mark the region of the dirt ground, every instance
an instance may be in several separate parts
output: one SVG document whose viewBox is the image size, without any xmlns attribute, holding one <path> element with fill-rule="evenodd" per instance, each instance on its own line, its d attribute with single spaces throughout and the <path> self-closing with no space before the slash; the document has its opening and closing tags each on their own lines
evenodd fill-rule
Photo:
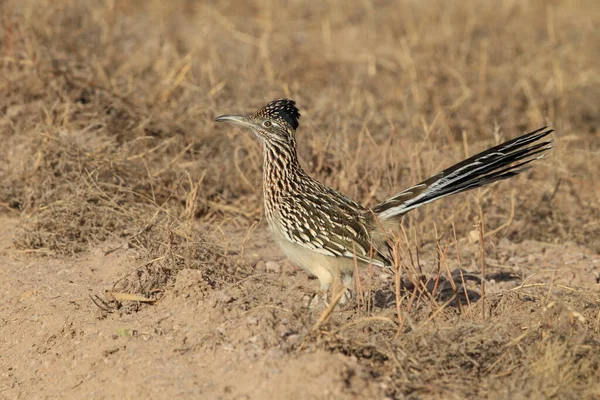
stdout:
<svg viewBox="0 0 600 400">
<path fill-rule="evenodd" d="M 415 322 L 400 339 L 395 337 L 396 322 L 392 311 L 377 308 L 368 316 L 353 309 L 338 312 L 325 332 L 313 331 L 319 316 L 303 307 L 302 296 L 316 284 L 284 261 L 272 244 L 259 239 L 247 250 L 253 258 L 279 263 L 281 270 L 256 270 L 245 280 L 219 290 L 206 292 L 202 271 L 187 268 L 176 275 L 157 304 L 128 313 L 104 313 L 89 299 L 140 264 L 134 251 L 122 249 L 108 255 L 98 247 L 75 259 L 36 258 L 12 248 L 11 233 L 19 222 L 12 218 L 3 220 L 2 255 L 4 261 L 0 283 L 2 298 L 2 396 L 6 398 L 165 398 L 169 397 L 198 398 L 403 398 L 472 397 L 521 398 L 530 393 L 535 398 L 575 398 L 577 393 L 592 399 L 600 395 L 597 372 L 600 311 L 597 286 L 600 257 L 576 244 L 554 245 L 531 241 L 517 245 L 507 242 L 495 250 L 503 262 L 490 273 L 488 316 L 482 319 L 479 305 L 460 313 L 443 311 L 429 320 Z M 539 274 L 529 283 L 553 282 L 536 295 L 518 276 L 529 276 Z M 520 370 L 525 376 L 511 375 Z"/>
<path fill-rule="evenodd" d="M 594 1 L 430 1 L 305 2 L 231 1 L 208 4 L 192 1 L 8 0 L 0 3 L 0 139 L 0 355 L 0 399 L 74 398 L 333 399 L 463 399 L 600 399 L 600 133 L 600 13 Z M 319 283 L 288 262 L 270 238 L 261 212 L 261 145 L 246 132 L 213 124 L 216 114 L 251 111 L 281 95 L 296 99 L 302 115 L 298 136 L 300 160 L 310 174 L 366 205 L 374 204 L 479 150 L 547 124 L 554 128 L 554 149 L 529 172 L 491 187 L 448 198 L 409 213 L 398 226 L 399 265 L 405 273 L 403 291 L 377 269 L 362 270 L 353 302 L 331 310 L 306 308 Z"/>
</svg>

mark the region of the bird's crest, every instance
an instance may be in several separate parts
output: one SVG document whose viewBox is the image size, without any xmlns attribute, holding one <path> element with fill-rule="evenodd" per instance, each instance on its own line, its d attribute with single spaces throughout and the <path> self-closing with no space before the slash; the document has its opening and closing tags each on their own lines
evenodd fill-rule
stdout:
<svg viewBox="0 0 600 400">
<path fill-rule="evenodd" d="M 256 117 L 266 118 L 281 122 L 294 130 L 298 129 L 300 114 L 298 109 L 295 105 L 295 101 L 285 98 L 280 98 L 269 103 L 260 109 L 255 114 Z"/>
</svg>

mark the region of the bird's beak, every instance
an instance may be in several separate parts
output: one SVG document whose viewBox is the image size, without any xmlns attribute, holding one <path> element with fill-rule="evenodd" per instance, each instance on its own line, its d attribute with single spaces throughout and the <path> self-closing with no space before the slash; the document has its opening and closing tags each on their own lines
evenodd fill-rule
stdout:
<svg viewBox="0 0 600 400">
<path fill-rule="evenodd" d="M 249 119 L 246 115 L 223 115 L 216 117 L 214 121 L 217 122 L 226 122 L 243 127 L 249 128 L 253 126 Z"/>
</svg>

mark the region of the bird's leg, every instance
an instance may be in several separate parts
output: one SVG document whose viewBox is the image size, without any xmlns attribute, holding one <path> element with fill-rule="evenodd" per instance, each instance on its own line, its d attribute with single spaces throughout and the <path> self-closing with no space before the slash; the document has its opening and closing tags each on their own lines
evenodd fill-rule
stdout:
<svg viewBox="0 0 600 400">
<path fill-rule="evenodd" d="M 341 279 L 342 277 L 342 283 L 345 291 L 344 294 L 340 300 L 340 304 L 345 304 L 350 300 L 353 298 L 352 293 L 354 280 L 353 279 L 353 275 L 354 274 L 351 273 L 347 274 L 342 274 Z"/>
<path fill-rule="evenodd" d="M 332 299 L 340 295 L 340 292 L 342 292 L 339 302 L 340 305 L 345 305 L 352 297 L 353 271 L 341 270 L 337 267 L 333 282 L 331 293 Z"/>
<path fill-rule="evenodd" d="M 334 272 L 333 280 L 331 290 L 331 298 L 335 300 L 341 291 L 344 291 L 344 287 L 342 281 L 342 275 L 340 270 L 339 265 L 335 265 Z M 344 293 L 339 300 L 339 304 L 344 304 L 346 299 Z"/>
<path fill-rule="evenodd" d="M 328 283 L 322 283 L 318 292 L 314 294 L 314 295 L 308 306 L 309 309 L 316 309 L 322 304 L 326 309 L 329 305 L 329 290 L 331 285 Z"/>
<path fill-rule="evenodd" d="M 325 307 L 329 307 L 329 294 L 330 286 L 331 286 L 329 283 L 324 285 L 322 284 L 321 286 L 319 295 Z"/>
<path fill-rule="evenodd" d="M 317 294 L 313 298 L 309 305 L 309 309 L 315 309 L 320 304 L 321 300 L 325 307 L 329 307 L 329 290 L 333 281 L 333 277 L 326 269 L 321 269 L 314 272 L 318 279 L 320 284 L 320 288 Z"/>
</svg>

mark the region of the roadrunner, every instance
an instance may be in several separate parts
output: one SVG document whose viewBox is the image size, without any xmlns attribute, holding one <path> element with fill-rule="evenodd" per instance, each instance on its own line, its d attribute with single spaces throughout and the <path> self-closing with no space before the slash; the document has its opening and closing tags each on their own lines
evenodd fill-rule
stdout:
<svg viewBox="0 0 600 400">
<path fill-rule="evenodd" d="M 344 195 L 308 175 L 298 161 L 295 134 L 299 124 L 300 113 L 293 100 L 282 98 L 269 103 L 254 113 L 242 115 L 223 115 L 216 118 L 215 122 L 228 122 L 248 129 L 262 141 L 264 154 L 263 177 L 264 208 L 269 227 L 281 249 L 291 261 L 317 277 L 320 283 L 322 295 L 326 305 L 328 291 L 335 278 L 341 277 L 348 298 L 351 294 L 352 278 L 356 262 L 359 267 L 370 264 L 393 270 L 393 264 L 385 231 L 400 217 L 409 211 L 443 197 L 480 187 L 514 176 L 528 169 L 527 164 L 542 157 L 551 147 L 552 140 L 544 139 L 554 130 L 544 127 L 489 149 L 448 168 L 424 181 L 397 194 L 371 208 L 363 207 Z"/>
</svg>

